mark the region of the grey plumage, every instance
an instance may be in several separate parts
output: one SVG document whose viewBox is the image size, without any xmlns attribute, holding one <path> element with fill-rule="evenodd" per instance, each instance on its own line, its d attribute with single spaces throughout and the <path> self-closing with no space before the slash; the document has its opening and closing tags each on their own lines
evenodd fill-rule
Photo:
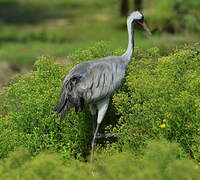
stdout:
<svg viewBox="0 0 200 180">
<path fill-rule="evenodd" d="M 82 107 L 87 104 L 90 107 L 91 115 L 95 116 L 98 110 L 97 126 L 95 127 L 93 124 L 93 130 L 94 136 L 92 142 L 92 158 L 93 160 L 93 155 L 95 140 L 100 124 L 104 117 L 107 110 L 110 98 L 113 93 L 120 85 L 124 77 L 128 63 L 130 62 L 132 56 L 134 43 L 133 32 L 133 27 L 135 23 L 143 25 L 144 17 L 139 11 L 134 12 L 128 17 L 127 22 L 128 35 L 129 37 L 128 47 L 125 53 L 121 56 L 111 56 L 103 58 L 98 60 L 92 61 L 87 61 L 79 64 L 74 67 L 64 80 L 62 90 L 61 89 L 60 101 L 57 106 L 55 110 L 57 113 L 61 115 L 61 119 L 63 119 L 68 110 L 73 107 Z"/>
<path fill-rule="evenodd" d="M 86 104 L 96 104 L 99 100 L 110 97 L 112 94 L 120 85 L 125 73 L 125 65 L 121 56 L 111 56 L 109 57 L 103 58 L 97 61 L 89 61 L 81 63 L 75 66 L 64 80 L 63 87 L 61 93 L 60 103 L 58 105 L 56 109 L 57 113 L 61 114 L 62 118 L 64 118 L 64 116 L 69 109 L 73 107 L 81 107 Z"/>
</svg>

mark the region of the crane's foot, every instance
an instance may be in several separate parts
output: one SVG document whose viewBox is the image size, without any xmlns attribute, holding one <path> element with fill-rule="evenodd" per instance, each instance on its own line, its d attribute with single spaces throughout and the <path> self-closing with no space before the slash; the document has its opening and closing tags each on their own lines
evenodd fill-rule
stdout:
<svg viewBox="0 0 200 180">
<path fill-rule="evenodd" d="M 113 137 L 118 136 L 123 134 L 125 133 L 97 133 L 96 138 L 98 139 L 102 138 Z"/>
</svg>

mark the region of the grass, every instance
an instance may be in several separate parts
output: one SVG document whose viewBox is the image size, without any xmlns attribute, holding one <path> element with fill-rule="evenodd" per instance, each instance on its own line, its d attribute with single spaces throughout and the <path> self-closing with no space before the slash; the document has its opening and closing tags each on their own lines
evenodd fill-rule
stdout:
<svg viewBox="0 0 200 180">
<path fill-rule="evenodd" d="M 58 59 L 63 59 L 78 49 L 85 49 L 99 41 L 107 41 L 112 49 L 116 49 L 121 48 L 125 49 L 127 45 L 127 34 L 125 26 L 125 19 L 121 19 L 118 12 L 119 2 L 115 0 L 105 1 L 99 1 L 79 0 L 75 1 L 71 0 L 65 1 L 61 0 L 57 1 L 53 0 L 50 4 L 47 0 L 42 1 L 36 0 L 27 1 L 23 0 L 11 0 L 6 2 L 2 1 L 0 3 L 1 9 L 10 12 L 9 15 L 5 14 L 1 11 L 2 16 L 0 19 L 1 23 L 2 21 L 0 39 L 0 60 L 7 60 L 13 65 L 17 66 L 26 65 L 32 65 L 38 55 L 49 55 L 54 56 Z M 143 31 L 138 32 L 138 29 L 135 36 L 136 45 L 137 47 L 148 48 L 154 46 L 159 46 L 163 54 L 165 54 L 175 46 L 184 43 L 196 42 L 197 35 L 179 34 L 171 35 L 173 34 L 156 33 L 150 38 L 146 37 Z"/>
</svg>

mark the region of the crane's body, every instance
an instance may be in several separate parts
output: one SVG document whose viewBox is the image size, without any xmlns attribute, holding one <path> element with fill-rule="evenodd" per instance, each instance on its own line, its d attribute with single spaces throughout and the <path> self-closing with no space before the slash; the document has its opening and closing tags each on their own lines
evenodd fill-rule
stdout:
<svg viewBox="0 0 200 180">
<path fill-rule="evenodd" d="M 91 113 L 94 118 L 97 113 L 98 116 L 96 121 L 97 123 L 96 128 L 93 124 L 93 132 L 94 134 L 92 142 L 92 157 L 93 155 L 95 140 L 99 127 L 106 113 L 109 103 L 110 98 L 114 91 L 119 88 L 120 85 L 124 78 L 127 67 L 131 59 L 133 51 L 134 41 L 133 34 L 133 30 L 134 20 L 139 23 L 143 25 L 143 15 L 137 11 L 134 12 L 128 17 L 127 22 L 128 35 L 129 37 L 128 47 L 125 53 L 121 56 L 109 56 L 98 60 L 88 61 L 79 64 L 74 67 L 71 71 L 65 78 L 63 83 L 63 87 L 61 93 L 60 101 L 55 111 L 59 114 L 61 114 L 61 118 L 63 119 L 68 110 L 73 107 L 82 107 L 88 105 L 90 108 Z"/>
<path fill-rule="evenodd" d="M 116 56 L 112 56 L 110 57 L 102 58 L 101 60 L 95 61 L 89 61 L 81 63 L 74 67 L 67 77 L 66 76 L 65 82 L 69 82 L 71 79 L 71 77 L 77 77 L 78 81 L 76 82 L 76 86 L 73 87 L 73 91 L 71 91 L 71 94 L 75 99 L 78 94 L 78 96 L 83 98 L 85 104 L 92 104 L 97 102 L 102 99 L 110 96 L 113 92 L 115 90 L 120 86 L 122 80 L 123 80 L 125 73 L 125 64 L 121 62 L 123 61 L 121 57 Z M 115 59 L 115 61 L 112 60 Z"/>
</svg>

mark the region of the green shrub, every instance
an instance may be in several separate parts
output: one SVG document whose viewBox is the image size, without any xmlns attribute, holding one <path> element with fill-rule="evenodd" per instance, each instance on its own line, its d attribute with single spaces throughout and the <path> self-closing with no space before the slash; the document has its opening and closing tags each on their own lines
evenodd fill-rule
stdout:
<svg viewBox="0 0 200 180">
<path fill-rule="evenodd" d="M 109 49 L 102 41 L 95 46 L 84 51 L 80 51 L 70 57 L 75 63 L 70 65 L 65 69 L 51 58 L 47 57 L 40 57 L 34 66 L 34 71 L 30 73 L 16 77 L 11 83 L 9 87 L 4 88 L 0 95 L 1 97 L 1 102 L 0 112 L 5 115 L 2 118 L 2 122 L 0 126 L 2 130 L 0 134 L 1 143 L 0 152 L 1 157 L 5 157 L 8 152 L 19 146 L 23 146 L 28 148 L 32 154 L 36 154 L 44 150 L 49 149 L 53 151 L 60 152 L 65 158 L 74 157 L 80 158 L 87 157 L 90 150 L 91 132 L 91 124 L 92 126 L 90 115 L 87 110 L 85 111 L 81 111 L 77 113 L 73 110 L 70 111 L 64 122 L 60 123 L 59 117 L 54 113 L 52 111 L 57 103 L 59 94 L 62 84 L 63 79 L 74 64 L 84 60 L 97 58 L 108 55 Z"/>
<path fill-rule="evenodd" d="M 68 174 L 65 174 L 66 171 L 61 159 L 58 158 L 58 155 L 55 154 L 43 153 L 33 158 L 32 158 L 30 153 L 25 149 L 19 149 L 14 152 L 13 152 L 4 160 L 0 162 L 0 168 L 1 178 L 6 180 L 9 179 L 44 179 L 42 180 L 49 179 L 64 179 L 64 177 Z"/>
<path fill-rule="evenodd" d="M 107 130 L 118 134 L 117 139 L 113 139 L 98 147 L 94 166 L 75 160 L 74 157 L 79 160 L 86 160 L 91 148 L 91 120 L 89 110 L 75 112 L 73 108 L 61 124 L 59 118 L 52 110 L 57 102 L 63 79 L 73 65 L 82 61 L 99 58 L 108 55 L 121 54 L 121 50 L 114 53 L 102 42 L 84 51 L 80 51 L 70 57 L 74 63 L 64 68 L 49 57 L 40 57 L 36 63 L 34 71 L 28 74 L 15 77 L 8 87 L 4 88 L 0 94 L 0 173 L 2 179 L 28 179 L 32 176 L 32 179 L 102 179 L 102 175 L 106 179 L 115 179 L 117 175 L 120 179 L 190 179 L 198 179 L 199 170 L 191 160 L 186 160 L 188 155 L 200 162 L 200 145 L 199 136 L 200 131 L 199 112 L 200 92 L 199 88 L 200 66 L 200 44 L 175 50 L 170 56 L 161 57 L 157 48 L 150 49 L 145 52 L 139 49 L 136 50 L 134 59 L 129 65 L 125 80 L 120 90 L 115 94 L 107 116 L 104 121 L 114 126 L 107 126 Z M 114 125 L 116 118 L 120 118 L 116 126 Z M 159 140 L 153 142 L 149 144 L 149 140 Z M 172 145 L 168 141 L 178 143 Z M 61 156 L 65 161 L 60 160 Z"/>
<path fill-rule="evenodd" d="M 183 180 L 191 178 L 192 179 L 199 179 L 199 167 L 189 160 L 179 158 L 183 155 L 180 149 L 177 144 L 173 144 L 163 140 L 161 141 L 154 141 L 149 143 L 145 151 L 144 156 L 138 159 L 138 157 L 129 152 L 125 151 L 123 153 L 119 153 L 107 158 L 101 157 L 99 161 L 96 165 L 96 169 L 97 179 L 136 179 L 142 180 L 146 179 L 150 180 L 154 180 L 158 179 L 163 180 L 167 179 L 174 180 Z"/>
<path fill-rule="evenodd" d="M 15 128 L 14 124 L 12 122 L 0 115 L 0 158 L 5 157 L 7 156 L 8 152 L 13 151 L 16 147 L 20 146 L 22 142 L 20 140 L 20 134 Z"/>
<path fill-rule="evenodd" d="M 141 180 L 146 179 L 151 180 L 163 180 L 167 179 L 174 180 L 180 180 L 191 179 L 195 180 L 199 179 L 200 168 L 190 160 L 184 159 L 179 159 L 182 153 L 178 145 L 163 140 L 161 141 L 155 141 L 148 143 L 147 149 L 143 157 L 139 158 L 127 151 L 120 153 L 116 153 L 111 156 L 107 156 L 107 154 L 99 154 L 94 164 L 90 164 L 72 160 L 63 163 L 58 154 L 47 153 L 43 153 L 31 158 L 30 153 L 24 149 L 19 149 L 9 155 L 5 160 L 0 162 L 0 168 L 1 178 L 6 180 L 9 179 L 27 179 L 36 180 L 40 179 L 42 180 L 61 179 L 59 180 L 68 179 L 98 179 L 96 180 L 105 179 L 137 179 Z"/>
<path fill-rule="evenodd" d="M 174 141 L 180 144 L 183 149 L 193 158 L 199 161 L 200 159 L 200 143 L 199 138 L 200 134 L 199 107 L 199 101 L 200 97 L 199 88 L 200 64 L 200 46 L 198 44 L 192 48 L 188 47 L 176 51 L 171 55 L 164 57 L 159 57 L 158 49 L 149 49 L 141 60 L 141 55 L 136 55 L 135 59 L 129 66 L 125 84 L 123 89 L 116 94 L 115 94 L 113 99 L 116 112 L 122 117 L 120 117 L 118 126 L 113 129 L 113 131 L 121 134 L 118 138 L 119 147 L 123 148 L 124 144 L 133 149 L 138 150 L 142 147 L 143 148 L 147 139 L 156 139 L 163 137 L 171 141 Z"/>
</svg>

